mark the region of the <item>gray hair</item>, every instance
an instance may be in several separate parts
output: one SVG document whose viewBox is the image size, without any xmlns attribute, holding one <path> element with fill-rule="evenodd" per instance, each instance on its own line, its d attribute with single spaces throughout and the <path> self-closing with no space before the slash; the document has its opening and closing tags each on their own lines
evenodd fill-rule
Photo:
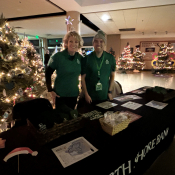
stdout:
<svg viewBox="0 0 175 175">
<path fill-rule="evenodd" d="M 106 34 L 101 30 L 98 30 L 97 34 L 94 36 L 92 44 L 94 41 L 94 40 L 98 38 L 98 39 L 102 39 L 106 45 L 106 36 L 105 38 Z"/>
</svg>

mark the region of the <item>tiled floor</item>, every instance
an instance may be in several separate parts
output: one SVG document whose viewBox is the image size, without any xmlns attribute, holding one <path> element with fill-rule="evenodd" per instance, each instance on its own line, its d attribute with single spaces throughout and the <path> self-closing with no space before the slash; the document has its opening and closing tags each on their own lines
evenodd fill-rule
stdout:
<svg viewBox="0 0 175 175">
<path fill-rule="evenodd" d="M 119 82 L 122 86 L 123 90 L 123 93 L 136 89 L 137 89 L 144 86 L 150 86 L 154 87 L 155 86 L 159 86 L 172 89 L 175 89 L 175 74 L 164 74 L 156 75 L 156 76 L 149 71 L 143 71 L 140 73 L 134 73 L 131 71 L 127 72 L 127 74 L 122 74 L 117 71 L 115 76 L 115 80 Z"/>
<path fill-rule="evenodd" d="M 122 86 L 123 91 L 124 93 L 141 87 L 146 86 L 150 86 L 154 87 L 155 86 L 159 86 L 172 89 L 175 89 L 175 74 L 165 74 L 156 76 L 150 71 L 143 71 L 140 73 L 134 73 L 131 71 L 130 71 L 126 74 L 122 74 L 117 71 L 116 73 L 115 80 L 119 82 Z M 144 175 L 175 175 L 175 138 L 173 142 L 170 146 L 166 151 L 164 151 L 147 171 Z"/>
</svg>

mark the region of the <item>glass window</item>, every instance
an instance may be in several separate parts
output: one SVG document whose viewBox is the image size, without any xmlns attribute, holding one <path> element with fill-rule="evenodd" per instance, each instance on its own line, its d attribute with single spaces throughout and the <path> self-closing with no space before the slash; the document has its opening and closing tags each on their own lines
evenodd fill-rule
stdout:
<svg viewBox="0 0 175 175">
<path fill-rule="evenodd" d="M 62 38 L 56 38 L 52 39 L 47 39 L 47 43 L 48 47 L 55 47 L 57 45 L 59 47 L 60 47 L 62 42 Z"/>
<path fill-rule="evenodd" d="M 33 45 L 34 46 L 39 46 L 39 40 L 29 40 Z"/>
<path fill-rule="evenodd" d="M 82 37 L 84 41 L 84 42 L 83 46 L 92 46 L 92 43 L 93 37 Z"/>
</svg>

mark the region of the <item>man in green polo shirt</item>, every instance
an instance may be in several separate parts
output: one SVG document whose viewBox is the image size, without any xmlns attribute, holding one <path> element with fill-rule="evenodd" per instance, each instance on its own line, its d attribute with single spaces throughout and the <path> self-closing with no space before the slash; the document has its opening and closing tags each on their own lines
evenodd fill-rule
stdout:
<svg viewBox="0 0 175 175">
<path fill-rule="evenodd" d="M 116 64 L 115 58 L 110 54 L 104 51 L 104 49 L 106 42 L 105 34 L 104 32 L 100 30 L 95 36 L 93 40 L 93 44 L 94 48 L 95 51 L 88 55 L 84 60 L 82 74 L 82 86 L 85 97 L 85 100 L 89 103 L 97 101 L 103 101 L 108 99 L 112 100 L 112 96 L 111 93 L 112 87 L 114 80 Z"/>
</svg>

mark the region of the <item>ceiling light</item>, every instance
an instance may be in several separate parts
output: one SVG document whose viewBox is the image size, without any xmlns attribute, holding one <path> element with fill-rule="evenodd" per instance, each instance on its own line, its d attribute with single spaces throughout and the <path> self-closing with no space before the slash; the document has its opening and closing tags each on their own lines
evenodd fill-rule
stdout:
<svg viewBox="0 0 175 175">
<path fill-rule="evenodd" d="M 124 29 L 119 29 L 119 31 L 135 31 L 135 28 L 122 28 Z"/>
<path fill-rule="evenodd" d="M 103 21 L 107 21 L 110 17 L 108 15 L 104 14 L 101 18 Z"/>
</svg>

